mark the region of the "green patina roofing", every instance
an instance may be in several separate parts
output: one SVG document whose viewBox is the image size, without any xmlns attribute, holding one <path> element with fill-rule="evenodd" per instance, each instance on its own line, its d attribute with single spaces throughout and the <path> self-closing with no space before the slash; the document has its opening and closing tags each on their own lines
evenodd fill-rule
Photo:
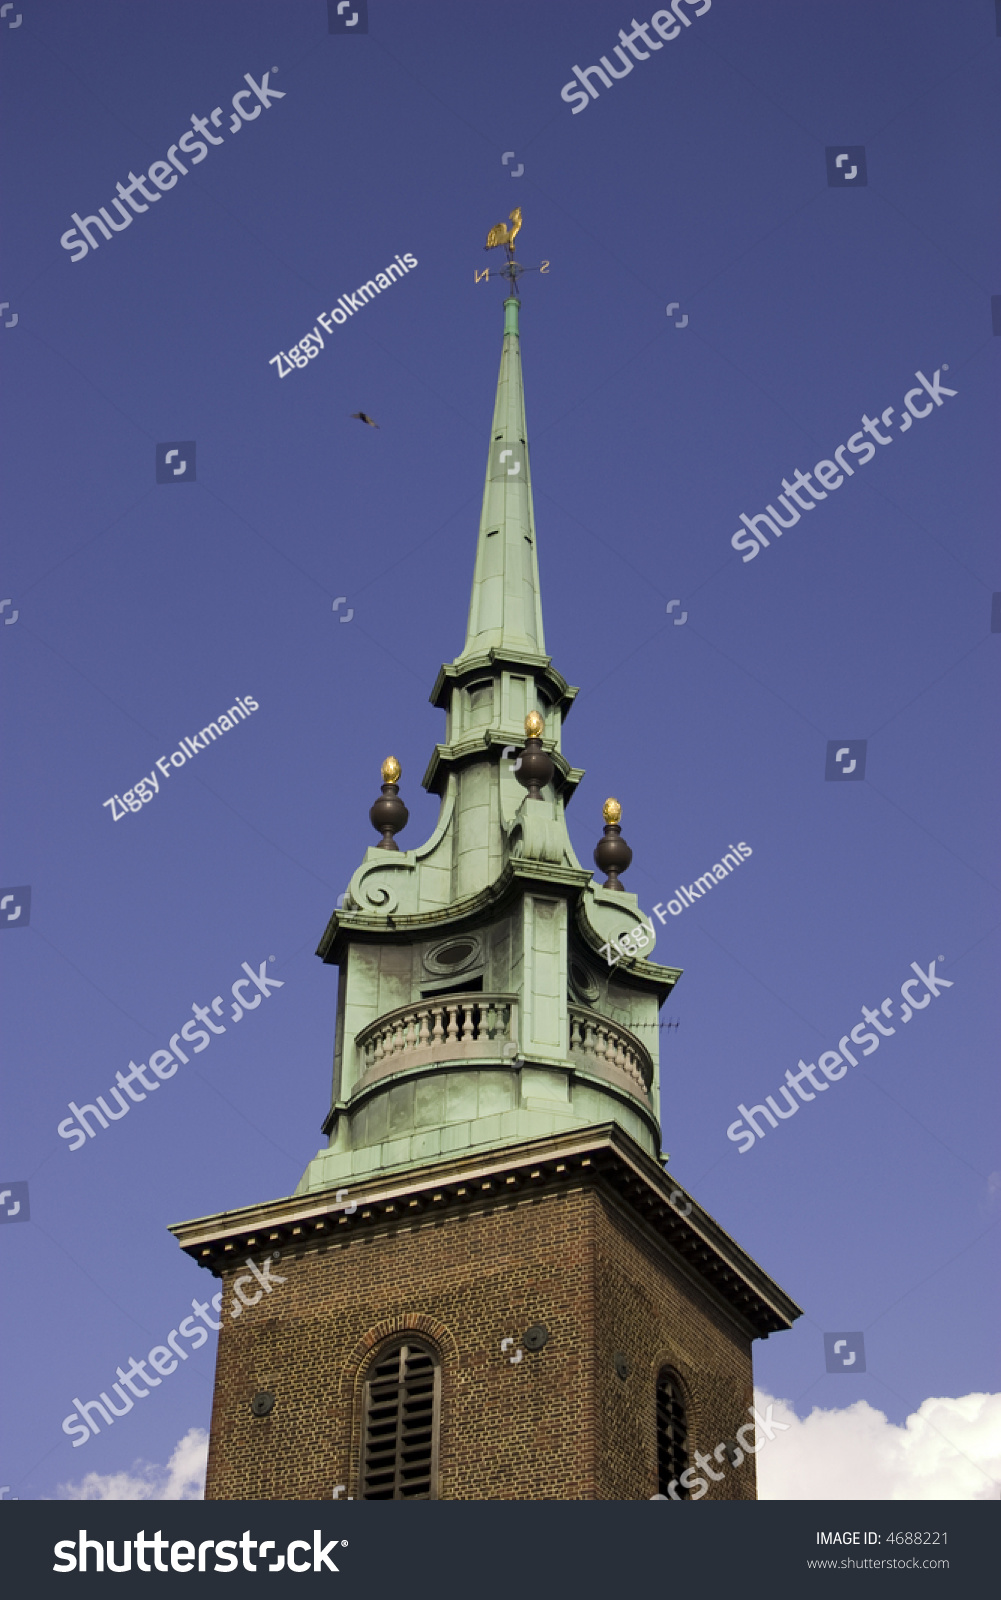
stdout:
<svg viewBox="0 0 1001 1600">
<path fill-rule="evenodd" d="M 518 324 L 519 300 L 512 297 L 504 302 L 505 318 L 503 344 L 494 410 L 465 646 L 455 665 L 461 668 L 465 660 L 492 648 L 539 656 L 545 653 Z"/>
</svg>

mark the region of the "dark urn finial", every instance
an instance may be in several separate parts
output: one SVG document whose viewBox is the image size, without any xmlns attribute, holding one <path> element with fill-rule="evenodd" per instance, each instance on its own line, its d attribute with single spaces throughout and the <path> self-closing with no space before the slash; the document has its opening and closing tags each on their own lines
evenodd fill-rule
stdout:
<svg viewBox="0 0 1001 1600">
<path fill-rule="evenodd" d="M 383 780 L 381 796 L 372 806 L 369 814 L 373 827 L 383 835 L 376 848 L 395 851 L 400 850 L 393 836 L 407 825 L 409 813 L 404 803 L 399 797 L 397 781 L 401 774 L 400 764 L 396 758 L 391 756 L 382 763 L 381 773 Z"/>
<path fill-rule="evenodd" d="M 515 769 L 515 776 L 528 792 L 528 799 L 542 800 L 542 787 L 551 781 L 555 772 L 555 765 L 543 748 L 541 738 L 546 724 L 538 711 L 533 711 L 526 716 L 524 725 L 527 738 L 525 748 Z"/>
<path fill-rule="evenodd" d="M 604 804 L 603 813 L 605 824 L 602 837 L 592 854 L 599 869 L 607 873 L 605 888 L 625 892 L 619 880 L 619 874 L 627 870 L 632 860 L 632 851 L 621 835 L 619 824 L 622 807 L 615 798 L 608 798 Z"/>
</svg>

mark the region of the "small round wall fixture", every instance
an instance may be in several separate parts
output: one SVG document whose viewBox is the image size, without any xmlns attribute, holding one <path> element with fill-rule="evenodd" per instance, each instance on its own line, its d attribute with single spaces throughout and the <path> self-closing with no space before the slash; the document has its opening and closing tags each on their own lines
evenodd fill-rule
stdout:
<svg viewBox="0 0 1001 1600">
<path fill-rule="evenodd" d="M 424 954 L 424 968 L 430 973 L 441 976 L 459 973 L 479 963 L 482 958 L 480 941 L 473 936 L 463 935 L 452 937 L 433 946 Z"/>
<path fill-rule="evenodd" d="M 524 1348 L 532 1352 L 540 1351 L 548 1341 L 549 1331 L 543 1323 L 537 1323 L 530 1327 L 523 1336 L 522 1343 Z"/>
<path fill-rule="evenodd" d="M 254 1417 L 263 1417 L 269 1415 L 275 1404 L 275 1395 L 265 1391 L 261 1391 L 253 1396 L 251 1403 L 251 1409 Z"/>
<path fill-rule="evenodd" d="M 613 1363 L 616 1374 L 623 1381 L 627 1379 L 630 1373 L 630 1366 L 626 1357 L 622 1352 L 616 1352 L 613 1356 Z"/>
</svg>

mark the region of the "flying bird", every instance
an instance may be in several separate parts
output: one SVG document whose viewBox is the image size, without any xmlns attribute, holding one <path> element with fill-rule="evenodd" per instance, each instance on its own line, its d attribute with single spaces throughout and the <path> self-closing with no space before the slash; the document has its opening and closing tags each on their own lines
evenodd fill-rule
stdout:
<svg viewBox="0 0 1001 1600">
<path fill-rule="evenodd" d="M 360 412 L 351 414 L 352 418 L 359 420 L 371 427 L 379 427 L 380 425 L 363 412 L 359 411 Z"/>
</svg>

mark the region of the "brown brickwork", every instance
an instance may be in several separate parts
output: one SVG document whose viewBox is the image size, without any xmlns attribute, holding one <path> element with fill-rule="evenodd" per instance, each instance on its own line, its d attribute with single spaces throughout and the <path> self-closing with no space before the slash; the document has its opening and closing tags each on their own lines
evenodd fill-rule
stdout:
<svg viewBox="0 0 1001 1600">
<path fill-rule="evenodd" d="M 666 1366 L 679 1377 L 686 1401 L 689 1461 L 708 1487 L 703 1499 L 755 1499 L 754 1455 L 748 1456 L 737 1469 L 711 1460 L 722 1481 L 715 1482 L 693 1463 L 696 1449 L 712 1457 L 715 1449 L 752 1418 L 747 1410 L 753 1399 L 751 1340 L 720 1310 L 629 1214 L 624 1204 L 595 1200 L 597 1397 L 599 1442 L 595 1497 L 603 1499 L 644 1498 L 658 1492 L 654 1421 L 657 1374 Z M 616 1352 L 625 1355 L 631 1372 L 625 1381 L 616 1374 L 610 1356 Z"/>
<path fill-rule="evenodd" d="M 595 1175 L 577 1174 L 562 1187 L 483 1199 L 331 1238 L 285 1245 L 274 1269 L 286 1282 L 232 1319 L 232 1281 L 243 1269 L 244 1255 L 229 1257 L 221 1273 L 224 1289 L 206 1499 L 329 1499 L 337 1483 L 357 1498 L 363 1388 L 368 1367 L 383 1340 L 409 1331 L 434 1348 L 441 1364 L 440 1498 L 451 1499 L 646 1499 L 657 1492 L 655 1390 L 658 1370 L 668 1364 L 680 1377 L 689 1405 L 689 1451 L 712 1452 L 747 1420 L 752 1390 L 750 1330 L 731 1315 L 633 1209 Z M 753 1457 L 737 1470 L 722 1464 L 706 1498 L 754 1498 Z M 545 1347 L 511 1364 L 526 1328 L 541 1321 L 550 1333 Z M 261 1389 L 277 1396 L 273 1410 L 264 1418 L 252 1416 L 250 1400 Z M 622 1379 L 612 1364 L 617 1352 L 625 1356 L 630 1372 Z M 501 1339 L 517 1341 L 502 1355 Z"/>
</svg>

